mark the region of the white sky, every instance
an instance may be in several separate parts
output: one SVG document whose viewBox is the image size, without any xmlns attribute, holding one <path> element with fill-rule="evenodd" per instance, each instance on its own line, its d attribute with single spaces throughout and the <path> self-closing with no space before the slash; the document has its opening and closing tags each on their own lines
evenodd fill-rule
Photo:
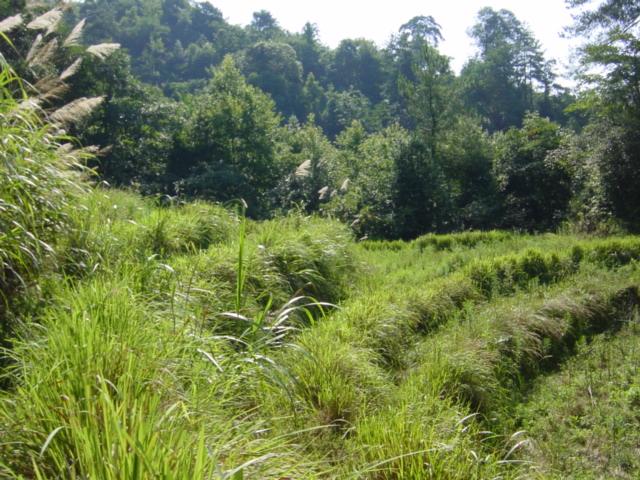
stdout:
<svg viewBox="0 0 640 480">
<path fill-rule="evenodd" d="M 562 67 L 568 64 L 571 42 L 560 37 L 563 28 L 571 23 L 571 14 L 565 7 L 564 0 L 393 0 L 387 1 L 371 0 L 208 0 L 219 9 L 230 23 L 245 25 L 251 22 L 253 12 L 264 9 L 272 13 L 282 27 L 293 32 L 299 32 L 307 21 L 318 24 L 321 42 L 334 48 L 343 39 L 361 37 L 375 41 L 381 47 L 385 45 L 392 33 L 414 16 L 421 15 L 432 15 L 441 26 L 445 39 L 440 48 L 441 52 L 453 58 L 453 68 L 458 72 L 464 63 L 474 52 L 473 42 L 467 35 L 467 31 L 475 22 L 475 16 L 482 7 L 489 6 L 497 10 L 503 8 L 511 10 L 517 18 L 527 24 L 546 51 L 547 58 L 555 58 L 559 64 L 559 74 L 564 71 Z"/>
</svg>

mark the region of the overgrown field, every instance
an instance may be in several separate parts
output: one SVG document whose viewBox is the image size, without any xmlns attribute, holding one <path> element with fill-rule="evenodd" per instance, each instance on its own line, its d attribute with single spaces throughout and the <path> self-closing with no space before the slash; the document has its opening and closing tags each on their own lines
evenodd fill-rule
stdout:
<svg viewBox="0 0 640 480">
<path fill-rule="evenodd" d="M 205 203 L 160 206 L 129 193 L 97 189 L 80 194 L 75 205 L 60 212 L 72 226 L 23 262 L 19 281 L 3 275 L 3 372 L 0 399 L 0 476 L 8 478 L 177 479 L 210 478 L 637 478 L 640 392 L 638 305 L 640 298 L 640 237 L 586 238 L 557 235 L 532 236 L 494 232 L 422 237 L 412 242 L 354 242 L 346 227 L 331 221 L 295 216 L 254 224 L 225 209 Z"/>
</svg>

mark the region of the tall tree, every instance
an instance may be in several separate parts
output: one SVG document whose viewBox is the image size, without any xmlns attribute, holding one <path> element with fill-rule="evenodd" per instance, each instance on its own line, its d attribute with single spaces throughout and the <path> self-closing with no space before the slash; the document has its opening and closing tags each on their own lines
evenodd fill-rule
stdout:
<svg viewBox="0 0 640 480">
<path fill-rule="evenodd" d="M 471 29 L 471 36 L 475 41 L 479 51 L 477 56 L 466 64 L 461 75 L 464 95 L 467 104 L 485 119 L 486 125 L 491 131 L 502 130 L 512 126 L 520 126 L 526 112 L 535 110 L 535 101 L 536 93 L 549 94 L 553 82 L 552 63 L 546 62 L 539 43 L 525 26 L 508 10 L 497 11 L 488 7 L 479 11 L 476 25 Z"/>
<path fill-rule="evenodd" d="M 593 114 L 590 132 L 597 132 L 597 142 L 592 142 L 591 156 L 594 160 L 603 189 L 605 206 L 630 229 L 640 229 L 640 124 L 640 4 L 631 0 L 605 0 L 594 5 L 590 0 L 567 0 L 569 7 L 582 7 L 571 30 L 576 35 L 585 37 L 586 41 L 580 51 L 582 69 L 579 77 L 589 89 L 583 95 L 577 106 Z"/>
<path fill-rule="evenodd" d="M 338 90 L 357 89 L 371 101 L 375 103 L 381 99 L 381 88 L 384 81 L 384 75 L 381 55 L 374 43 L 365 39 L 348 40 L 342 41 L 333 53 L 330 69 L 330 80 Z"/>
<path fill-rule="evenodd" d="M 286 115 L 296 115 L 300 116 L 304 113 L 301 103 L 301 98 L 303 83 L 303 70 L 294 50 L 289 44 L 271 41 L 260 41 L 247 49 L 243 58 L 243 70 L 249 82 L 272 96 L 280 112 Z"/>
<path fill-rule="evenodd" d="M 454 76 L 450 68 L 448 57 L 441 55 L 436 48 L 429 45 L 423 45 L 420 56 L 413 65 L 412 76 L 414 81 L 402 78 L 400 80 L 401 93 L 406 97 L 408 112 L 413 119 L 418 133 L 434 158 L 438 155 L 437 147 L 441 133 L 445 128 L 452 115 L 452 109 L 456 103 L 452 101 L 452 91 Z"/>
<path fill-rule="evenodd" d="M 249 34 L 254 41 L 260 41 L 275 40 L 284 35 L 284 32 L 279 25 L 276 19 L 272 15 L 271 13 L 265 10 L 261 10 L 253 13 L 253 18 L 248 28 Z"/>
<path fill-rule="evenodd" d="M 274 104 L 264 93 L 247 83 L 231 57 L 227 56 L 216 70 L 210 83 L 205 92 L 190 99 L 188 119 L 178 140 L 178 146 L 171 161 L 170 172 L 178 183 L 179 188 L 188 194 L 224 201 L 242 198 L 248 202 L 250 215 L 263 216 L 268 214 L 275 200 L 271 194 L 284 174 L 283 167 L 277 154 L 277 131 L 280 119 L 274 110 Z"/>
<path fill-rule="evenodd" d="M 545 230 L 557 227 L 566 217 L 571 196 L 571 170 L 563 159 L 551 154 L 561 146 L 562 133 L 558 125 L 535 114 L 530 114 L 525 118 L 522 129 L 512 128 L 505 132 L 498 134 L 495 143 L 496 152 L 494 162 L 494 170 L 500 191 L 504 198 L 503 227 L 537 230 Z"/>
<path fill-rule="evenodd" d="M 298 59 L 302 64 L 305 75 L 313 74 L 316 79 L 321 80 L 325 78 L 326 74 L 326 66 L 323 61 L 322 56 L 327 54 L 327 48 L 320 43 L 318 36 L 318 29 L 317 25 L 308 22 L 304 25 L 302 33 L 291 36 L 287 41 L 296 51 Z"/>
<path fill-rule="evenodd" d="M 409 117 L 407 110 L 409 106 L 406 95 L 402 88 L 406 81 L 415 82 L 416 65 L 422 64 L 424 57 L 424 51 L 426 47 L 437 48 L 439 43 L 443 39 L 440 26 L 432 16 L 419 16 L 411 19 L 400 27 L 397 34 L 393 35 L 384 53 L 386 73 L 387 77 L 384 86 L 384 95 L 396 117 L 406 126 L 413 128 L 414 124 Z"/>
</svg>

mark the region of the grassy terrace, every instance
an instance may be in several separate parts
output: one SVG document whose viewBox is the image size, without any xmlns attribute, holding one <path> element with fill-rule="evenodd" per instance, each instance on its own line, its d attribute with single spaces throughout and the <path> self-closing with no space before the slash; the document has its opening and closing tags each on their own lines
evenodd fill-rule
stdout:
<svg viewBox="0 0 640 480">
<path fill-rule="evenodd" d="M 203 203 L 159 207 L 130 193 L 97 189 L 82 194 L 78 205 L 68 210 L 73 226 L 41 255 L 25 290 L 4 300 L 5 345 L 0 410 L 0 473 L 9 478 L 497 478 L 567 478 L 631 478 L 638 474 L 634 436 L 638 426 L 637 318 L 640 238 L 585 238 L 563 235 L 534 236 L 495 232 L 422 237 L 412 242 L 354 242 L 344 226 L 329 221 L 295 216 L 262 223 L 249 222 L 222 208 Z"/>
</svg>

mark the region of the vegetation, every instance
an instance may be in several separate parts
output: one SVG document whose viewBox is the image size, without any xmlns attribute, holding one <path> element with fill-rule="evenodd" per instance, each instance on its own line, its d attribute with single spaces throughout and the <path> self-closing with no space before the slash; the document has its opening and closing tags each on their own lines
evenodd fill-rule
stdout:
<svg viewBox="0 0 640 480">
<path fill-rule="evenodd" d="M 110 148 L 89 163 L 106 182 L 145 193 L 205 199 L 221 202 L 244 198 L 250 218 L 263 219 L 298 210 L 335 217 L 353 226 L 358 238 L 411 239 L 429 232 L 445 233 L 467 229 L 513 228 L 530 231 L 552 231 L 566 224 L 587 232 L 638 229 L 636 139 L 638 111 L 635 73 L 637 10 L 628 2 L 617 0 L 590 7 L 586 1 L 567 1 L 579 13 L 570 31 L 586 41 L 579 52 L 578 88 L 570 90 L 558 84 L 556 68 L 526 25 L 507 10 L 480 9 L 470 35 L 478 50 L 458 75 L 452 71 L 449 59 L 438 51 L 443 32 L 434 17 L 420 16 L 407 20 L 383 49 L 364 39 L 346 39 L 334 50 L 319 43 L 317 27 L 308 22 L 299 34 L 285 31 L 268 11 L 256 12 L 250 26 L 228 25 L 221 12 L 207 2 L 180 0 L 94 0 L 61 4 L 45 29 L 34 28 L 32 23 L 48 6 L 25 7 L 13 1 L 3 9 L 10 16 L 2 30 L 11 37 L 15 48 L 6 43 L 0 49 L 19 75 L 34 83 L 49 73 L 44 63 L 66 68 L 79 49 L 78 40 L 100 46 L 81 55 L 82 61 L 66 79 L 69 87 L 60 100 L 102 96 L 105 100 L 86 122 L 70 130 L 84 144 Z M 71 46 L 64 38 L 78 26 Z"/>
<path fill-rule="evenodd" d="M 636 478 L 640 378 L 637 370 L 640 309 L 640 238 L 632 233 L 638 227 L 635 68 L 638 10 L 630 1 L 610 0 L 577 16 L 574 32 L 590 36 L 582 51 L 584 88 L 575 95 L 553 88 L 553 65 L 545 61 L 534 37 L 510 12 L 482 9 L 472 33 L 480 51 L 457 76 L 437 49 L 442 31 L 433 17 L 411 18 L 382 50 L 366 40 L 346 40 L 334 51 L 319 44 L 315 27 L 308 23 L 300 35 L 284 31 L 267 11 L 257 12 L 248 28 L 230 26 L 210 4 L 162 0 L 95 0 L 55 6 L 2 2 L 0 90 L 0 476 L 4 478 L 194 479 L 293 478 L 457 479 L 484 478 Z M 81 36 L 95 43 L 82 47 Z"/>
</svg>

